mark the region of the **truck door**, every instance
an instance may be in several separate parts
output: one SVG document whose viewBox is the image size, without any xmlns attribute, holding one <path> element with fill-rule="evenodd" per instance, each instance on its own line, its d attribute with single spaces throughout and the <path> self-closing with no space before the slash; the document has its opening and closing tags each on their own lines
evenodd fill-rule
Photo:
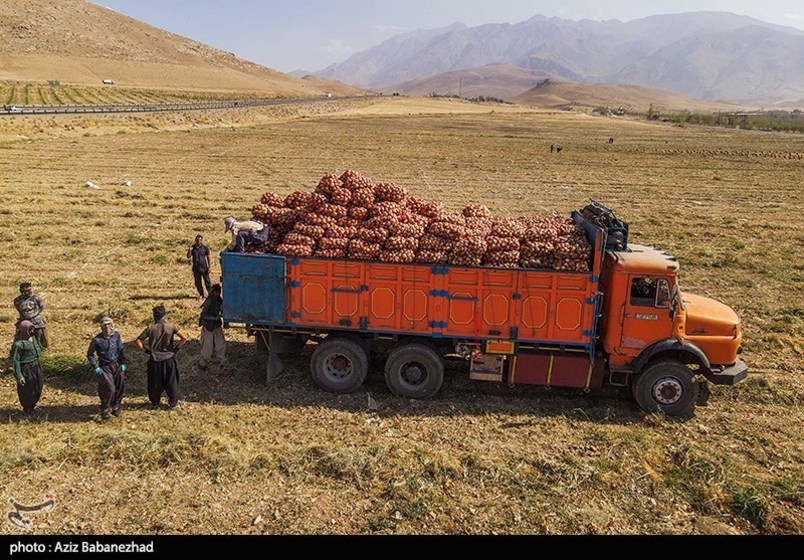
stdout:
<svg viewBox="0 0 804 560">
<path fill-rule="evenodd" d="M 673 331 L 673 320 L 670 313 L 671 297 L 669 280 L 665 278 L 660 278 L 643 275 L 629 275 L 629 293 L 624 304 L 621 318 L 622 330 L 621 347 L 625 349 L 640 350 L 657 341 L 672 337 Z"/>
</svg>

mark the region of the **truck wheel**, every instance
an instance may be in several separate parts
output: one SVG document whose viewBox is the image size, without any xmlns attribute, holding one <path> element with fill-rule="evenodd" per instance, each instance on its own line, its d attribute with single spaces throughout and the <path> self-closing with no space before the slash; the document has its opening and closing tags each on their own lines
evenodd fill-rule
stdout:
<svg viewBox="0 0 804 560">
<path fill-rule="evenodd" d="M 426 399 L 436 394 L 441 386 L 443 379 L 444 366 L 442 357 L 432 348 L 426 345 L 413 343 L 404 345 L 392 351 L 387 360 L 385 368 L 385 377 L 388 387 L 396 394 L 403 397 L 417 399 Z"/>
<path fill-rule="evenodd" d="M 319 344 L 311 359 L 311 370 L 313 379 L 319 387 L 327 391 L 340 394 L 355 392 L 363 384 L 368 372 L 368 358 L 362 346 L 353 340 L 337 337 L 339 338 L 329 338 Z"/>
<path fill-rule="evenodd" d="M 661 360 L 650 365 L 632 382 L 632 391 L 635 399 L 642 410 L 646 412 L 662 412 L 670 416 L 687 416 L 692 414 L 696 402 L 698 398 L 699 386 L 695 381 L 693 372 L 682 363 L 672 360 Z"/>
</svg>

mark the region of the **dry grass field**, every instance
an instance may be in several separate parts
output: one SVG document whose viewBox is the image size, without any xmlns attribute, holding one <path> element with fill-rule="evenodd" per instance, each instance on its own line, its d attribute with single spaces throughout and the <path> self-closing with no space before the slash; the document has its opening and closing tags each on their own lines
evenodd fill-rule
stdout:
<svg viewBox="0 0 804 560">
<path fill-rule="evenodd" d="M 0 272 L 2 335 L 10 343 L 15 315 L 11 303 L 21 279 L 30 279 L 45 300 L 53 347 L 44 359 L 48 377 L 38 418 L 21 415 L 7 361 L 0 376 L 0 500 L 38 501 L 48 490 L 56 493 L 56 511 L 33 520 L 41 533 L 804 533 L 804 313 L 803 136 L 702 128 L 684 128 L 519 108 L 394 98 L 314 109 L 237 111 L 171 116 L 0 119 Z M 614 207 L 632 226 L 632 239 L 667 249 L 680 257 L 684 289 L 726 301 L 744 316 L 749 379 L 738 388 L 714 388 L 708 403 L 686 422 L 641 414 L 626 390 L 610 388 L 587 395 L 574 391 L 506 387 L 469 381 L 465 364 L 450 364 L 442 392 L 428 402 L 413 402 L 391 396 L 377 364 L 361 392 L 340 397 L 316 390 L 307 370 L 310 348 L 289 360 L 289 371 L 266 387 L 254 345 L 239 331 L 228 332 L 231 367 L 197 370 L 198 309 L 185 252 L 197 231 L 218 251 L 226 242 L 221 219 L 230 213 L 244 217 L 263 192 L 312 188 L 324 173 L 350 169 L 403 185 L 417 195 L 438 199 L 455 209 L 478 201 L 503 214 L 569 212 L 593 197 Z M 124 417 L 99 423 L 96 388 L 83 358 L 99 314 L 110 314 L 128 342 L 139 334 L 159 301 L 194 340 L 179 356 L 185 407 L 173 412 L 146 409 L 144 359 L 129 342 L 130 364 Z M 103 187 L 95 192 L 81 187 L 90 178 Z M 375 412 L 366 407 L 368 393 L 379 403 Z M 550 143 L 565 147 L 560 156 L 549 152 Z M 15 530 L 3 520 L 0 533 Z"/>
</svg>

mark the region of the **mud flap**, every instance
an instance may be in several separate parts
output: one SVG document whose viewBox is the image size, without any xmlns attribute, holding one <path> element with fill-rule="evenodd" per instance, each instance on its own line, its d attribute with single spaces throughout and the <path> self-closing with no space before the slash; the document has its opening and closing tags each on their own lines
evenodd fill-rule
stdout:
<svg viewBox="0 0 804 560">
<path fill-rule="evenodd" d="M 708 405 L 709 399 L 711 395 L 711 391 L 707 380 L 703 379 L 703 380 L 698 381 L 699 385 L 699 395 L 697 400 L 696 405 L 704 407 Z"/>
<path fill-rule="evenodd" d="M 283 340 L 281 334 L 275 333 L 266 334 L 264 331 L 258 331 L 257 336 L 262 337 L 262 341 L 267 349 L 268 356 L 266 370 L 266 383 L 269 383 L 277 378 L 284 370 L 284 365 L 279 355 L 279 351 L 282 347 Z"/>
</svg>

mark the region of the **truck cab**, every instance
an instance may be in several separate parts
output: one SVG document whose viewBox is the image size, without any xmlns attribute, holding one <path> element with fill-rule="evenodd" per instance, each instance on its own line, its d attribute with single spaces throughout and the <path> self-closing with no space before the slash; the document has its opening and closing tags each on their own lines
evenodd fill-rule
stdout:
<svg viewBox="0 0 804 560">
<path fill-rule="evenodd" d="M 610 250 L 605 253 L 600 282 L 601 290 L 605 295 L 601 321 L 601 342 L 608 361 L 608 371 L 614 384 L 630 384 L 636 400 L 644 409 L 680 413 L 691 408 L 697 399 L 699 389 L 694 377 L 699 375 L 718 385 L 734 385 L 746 377 L 749 368 L 737 358 L 741 351 L 742 331 L 740 318 L 730 307 L 712 299 L 683 292 L 679 284 L 679 264 L 676 258 L 660 250 L 647 246 L 632 244 L 624 250 Z"/>
</svg>

